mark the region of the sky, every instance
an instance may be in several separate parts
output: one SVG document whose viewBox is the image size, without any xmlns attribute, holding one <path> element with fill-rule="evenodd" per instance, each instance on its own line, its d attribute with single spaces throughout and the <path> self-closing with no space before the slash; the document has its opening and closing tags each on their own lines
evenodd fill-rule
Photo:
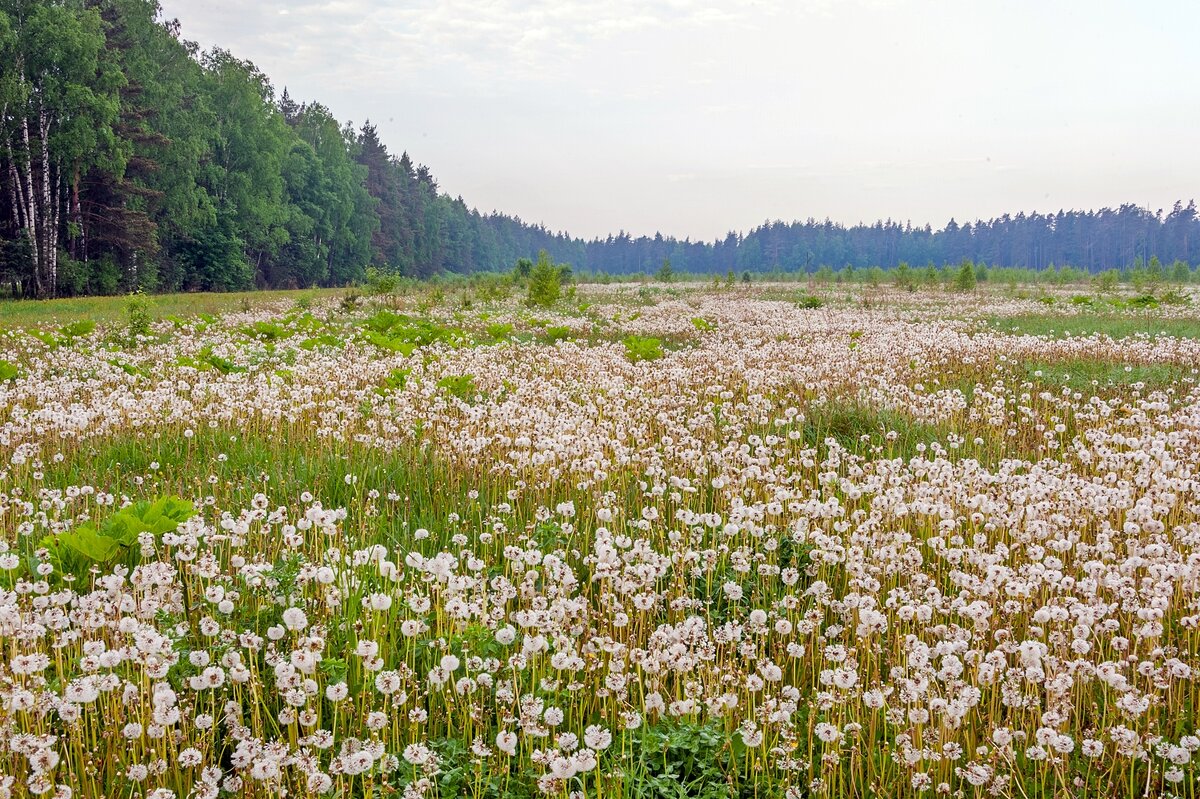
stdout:
<svg viewBox="0 0 1200 799">
<path fill-rule="evenodd" d="M 829 218 L 846 224 L 888 218 L 935 226 L 1009 213 L 1135 204 L 1157 210 L 1200 195 L 1200 4 L 1189 0 L 262 0 L 161 0 L 165 18 L 179 18 L 184 38 L 251 60 L 296 100 L 321 101 L 342 121 L 374 122 L 388 148 L 429 166 L 443 190 L 486 212 L 494 209 L 585 238 L 619 232 L 713 239 L 775 219 Z"/>
</svg>

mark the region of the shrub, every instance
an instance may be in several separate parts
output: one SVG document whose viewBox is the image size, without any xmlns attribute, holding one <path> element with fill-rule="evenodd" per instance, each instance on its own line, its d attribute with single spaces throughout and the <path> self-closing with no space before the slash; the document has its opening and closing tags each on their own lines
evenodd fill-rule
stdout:
<svg viewBox="0 0 1200 799">
<path fill-rule="evenodd" d="M 130 296 L 126 304 L 126 314 L 127 318 L 126 331 L 127 341 L 131 344 L 136 344 L 139 339 L 151 336 L 151 319 L 149 302 L 144 295 L 138 293 Z"/>
<path fill-rule="evenodd" d="M 491 323 L 486 330 L 487 336 L 492 339 L 498 341 L 508 339 L 512 334 L 514 329 L 512 324 L 506 323 Z"/>
<path fill-rule="evenodd" d="M 656 279 L 660 282 L 669 283 L 674 279 L 674 273 L 669 258 L 665 258 L 661 266 L 656 275 Z"/>
<path fill-rule="evenodd" d="M 466 403 L 472 403 L 478 391 L 473 374 L 468 374 L 449 376 L 440 379 L 437 383 L 438 388 Z"/>
<path fill-rule="evenodd" d="M 398 275 L 389 270 L 369 266 L 366 271 L 366 281 L 365 286 L 367 293 L 373 296 L 387 295 L 395 292 L 399 284 Z"/>
<path fill-rule="evenodd" d="M 955 286 L 956 290 L 966 292 L 975 290 L 977 283 L 977 277 L 975 268 L 973 263 L 969 260 L 964 259 L 955 277 Z"/>
<path fill-rule="evenodd" d="M 541 338 L 545 343 L 552 344 L 565 340 L 570 340 L 572 336 L 570 328 L 565 326 L 552 326 L 546 328 Z"/>
<path fill-rule="evenodd" d="M 48 552 L 48 559 L 55 567 L 54 573 L 57 578 L 65 575 L 83 576 L 91 566 L 124 562 L 132 566 L 139 560 L 142 548 L 140 538 L 144 533 L 157 541 L 166 533 L 173 531 L 183 522 L 195 515 L 195 509 L 191 503 L 176 497 L 163 497 L 153 502 L 142 501 L 123 508 L 98 527 L 86 523 L 73 530 L 44 537 L 39 545 Z"/>
<path fill-rule="evenodd" d="M 650 361 L 662 358 L 664 353 L 660 339 L 651 337 L 643 337 L 635 335 L 629 335 L 623 341 L 627 356 L 632 362 Z"/>
<path fill-rule="evenodd" d="M 539 254 L 538 260 L 530 272 L 527 298 L 526 303 L 531 307 L 549 307 L 555 304 L 561 297 L 561 275 L 559 270 L 552 264 L 546 251 L 542 250 Z"/>
</svg>

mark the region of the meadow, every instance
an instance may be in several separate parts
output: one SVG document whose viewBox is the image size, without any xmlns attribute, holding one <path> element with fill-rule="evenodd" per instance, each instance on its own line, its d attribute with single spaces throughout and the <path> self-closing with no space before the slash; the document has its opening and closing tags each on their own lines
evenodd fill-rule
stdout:
<svg viewBox="0 0 1200 799">
<path fill-rule="evenodd" d="M 0 797 L 512 797 L 700 799 L 799 797 L 1196 797 L 1200 732 L 1200 309 L 1190 299 L 1033 292 L 780 285 L 579 285 L 550 308 L 530 308 L 520 293 L 488 283 L 364 296 L 332 292 L 0 305 Z"/>
</svg>

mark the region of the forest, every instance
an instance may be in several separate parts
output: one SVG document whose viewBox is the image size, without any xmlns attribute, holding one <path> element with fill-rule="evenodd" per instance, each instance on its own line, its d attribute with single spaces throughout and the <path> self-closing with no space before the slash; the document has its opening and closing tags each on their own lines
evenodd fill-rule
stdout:
<svg viewBox="0 0 1200 799">
<path fill-rule="evenodd" d="M 734 232 L 712 242 L 622 233 L 588 241 L 495 211 L 484 213 L 442 190 L 428 168 L 388 149 L 369 120 L 357 126 L 340 122 L 329 108 L 316 101 L 297 102 L 251 63 L 219 48 L 205 51 L 182 37 L 178 22 L 164 19 L 155 0 L 0 0 L 0 295 L 24 297 L 344 285 L 360 281 L 370 266 L 408 277 L 504 270 L 542 250 L 581 274 L 655 272 L 666 258 L 678 272 L 815 271 L 821 267 L 946 264 L 966 259 L 996 265 L 1044 268 L 1055 263 L 1095 271 L 1151 260 L 1194 264 L 1200 261 L 1200 222 L 1194 202 L 1178 203 L 1167 213 L 1125 204 L 1116 209 L 1019 214 L 936 229 L 891 220 L 847 226 L 829 221 L 769 221 L 743 235 Z"/>
</svg>

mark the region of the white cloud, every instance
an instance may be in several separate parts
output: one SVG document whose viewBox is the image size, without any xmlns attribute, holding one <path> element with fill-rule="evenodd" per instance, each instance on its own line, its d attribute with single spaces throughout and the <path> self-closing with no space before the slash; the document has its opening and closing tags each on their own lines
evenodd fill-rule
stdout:
<svg viewBox="0 0 1200 799">
<path fill-rule="evenodd" d="M 587 236 L 623 228 L 639 232 L 663 231 L 708 238 L 770 218 L 817 216 L 853 221 L 882 215 L 931 222 L 1020 210 L 1050 198 L 1079 208 L 1132 200 L 1164 206 L 1200 185 L 1200 153 L 1192 143 L 1200 122 L 1200 52 L 1187 37 L 1200 26 L 1200 4 L 1171 0 L 1142 9 L 1128 4 L 1047 4 L 943 0 L 244 0 L 162 0 L 167 15 L 180 17 L 185 35 L 253 60 L 297 99 L 319 99 L 343 119 L 376 120 L 389 146 L 430 165 L 444 189 L 486 209 L 496 208 Z M 1155 42 L 1130 59 L 1129 41 Z"/>
</svg>

